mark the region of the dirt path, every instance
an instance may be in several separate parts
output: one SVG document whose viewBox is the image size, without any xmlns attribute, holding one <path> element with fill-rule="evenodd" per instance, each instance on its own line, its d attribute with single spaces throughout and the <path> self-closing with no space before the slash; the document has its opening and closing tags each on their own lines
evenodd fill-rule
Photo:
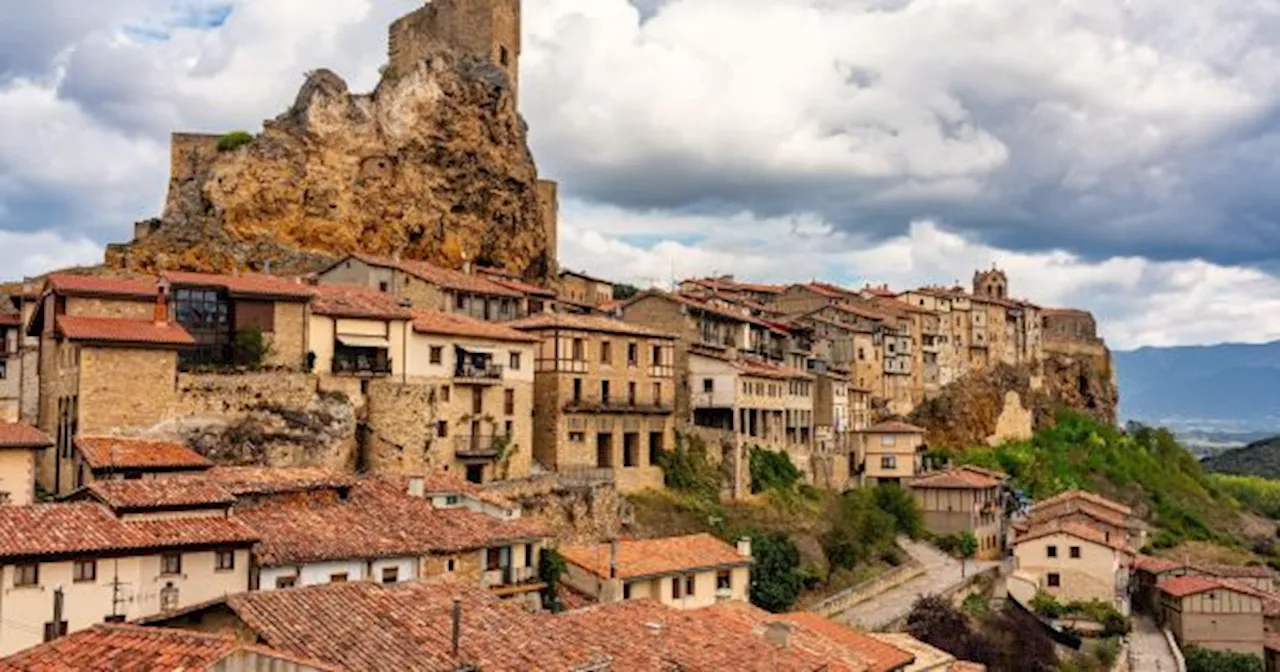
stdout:
<svg viewBox="0 0 1280 672">
<path fill-rule="evenodd" d="M 1177 672 L 1176 661 L 1162 632 L 1147 615 L 1134 614 L 1133 619 L 1133 628 L 1130 638 L 1130 665 L 1132 670 L 1144 672 Z"/>
</svg>

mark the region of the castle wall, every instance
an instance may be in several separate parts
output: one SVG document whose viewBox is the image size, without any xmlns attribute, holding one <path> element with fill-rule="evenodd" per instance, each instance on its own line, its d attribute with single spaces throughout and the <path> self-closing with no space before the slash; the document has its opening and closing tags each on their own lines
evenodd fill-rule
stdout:
<svg viewBox="0 0 1280 672">
<path fill-rule="evenodd" d="M 170 209 L 179 199 L 181 184 L 194 180 L 211 168 L 218 154 L 217 143 L 220 136 L 212 134 L 188 133 L 172 133 L 171 138 L 170 159 L 171 163 L 169 188 L 166 200 L 166 216 Z M 149 235 L 154 230 L 149 228 L 144 232 Z M 135 236 L 142 232 L 135 227 Z"/>
<path fill-rule="evenodd" d="M 521 49 L 520 28 L 520 0 L 436 0 L 395 21 L 389 30 L 389 65 L 394 72 L 408 72 L 432 52 L 447 49 L 488 61 L 506 73 L 513 90 L 518 90 L 518 62 Z"/>
</svg>

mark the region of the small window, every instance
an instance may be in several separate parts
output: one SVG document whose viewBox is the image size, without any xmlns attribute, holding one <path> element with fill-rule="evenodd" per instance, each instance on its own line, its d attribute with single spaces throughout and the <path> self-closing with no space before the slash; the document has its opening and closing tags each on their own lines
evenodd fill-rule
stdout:
<svg viewBox="0 0 1280 672">
<path fill-rule="evenodd" d="M 73 582 L 92 582 L 96 580 L 96 560 L 78 560 L 73 563 Z"/>
<path fill-rule="evenodd" d="M 717 590 L 729 590 L 731 587 L 731 571 L 719 571 L 717 574 Z"/>
<path fill-rule="evenodd" d="M 388 567 L 382 569 L 381 576 L 382 583 L 394 583 L 398 582 L 398 567 Z"/>
<path fill-rule="evenodd" d="M 1077 546 L 1071 546 L 1069 549 L 1069 557 L 1073 559 L 1081 559 L 1081 547 Z"/>
<path fill-rule="evenodd" d="M 653 404 L 656 406 L 662 406 L 662 384 L 656 381 L 653 385 Z"/>
<path fill-rule="evenodd" d="M 453 573 L 456 569 L 456 560 L 451 558 L 446 561 L 446 572 Z"/>
<path fill-rule="evenodd" d="M 602 364 L 611 364 L 611 343 L 608 341 L 602 341 L 600 348 L 600 360 Z"/>
<path fill-rule="evenodd" d="M 437 365 L 442 364 L 443 360 L 443 346 L 430 346 L 430 364 Z"/>
<path fill-rule="evenodd" d="M 633 381 L 628 381 L 628 404 L 631 406 L 635 406 L 637 402 L 637 384 Z"/>
<path fill-rule="evenodd" d="M 504 434 L 508 437 L 512 437 L 514 433 L 513 428 L 513 423 L 510 419 L 504 422 Z"/>
<path fill-rule="evenodd" d="M 451 396 L 451 391 L 449 385 L 445 385 L 441 387 L 441 403 L 449 403 Z"/>
<path fill-rule="evenodd" d="M 652 360 L 652 364 L 655 366 L 662 366 L 662 351 L 661 346 L 653 346 L 651 354 Z"/>
<path fill-rule="evenodd" d="M 1047 585 L 1050 587 L 1060 587 L 1060 575 L 1057 573 L 1049 573 L 1047 576 Z"/>
<path fill-rule="evenodd" d="M 636 343 L 629 343 L 628 345 L 627 358 L 629 366 L 638 366 L 638 347 Z"/>
<path fill-rule="evenodd" d="M 671 580 L 671 596 L 673 600 L 678 600 L 682 598 L 682 593 L 683 581 L 681 577 L 673 577 Z"/>
<path fill-rule="evenodd" d="M 515 411 L 515 391 L 512 389 L 506 389 L 504 392 L 504 411 L 505 415 L 514 415 Z"/>
<path fill-rule="evenodd" d="M 580 443 L 585 442 L 585 432 L 569 432 L 568 436 L 569 442 Z"/>
<path fill-rule="evenodd" d="M 437 420 L 437 436 L 442 438 L 447 437 L 448 433 L 448 424 L 446 420 Z"/>
<path fill-rule="evenodd" d="M 172 575 L 181 574 L 182 570 L 182 558 L 180 554 L 163 554 L 161 572 L 164 575 Z"/>
<path fill-rule="evenodd" d="M 623 599 L 627 600 L 631 599 L 632 595 L 632 583 L 625 583 L 623 586 Z"/>
<path fill-rule="evenodd" d="M 460 502 L 460 496 L 455 494 L 450 494 L 445 496 L 445 506 L 457 506 Z"/>
<path fill-rule="evenodd" d="M 509 368 L 514 371 L 520 370 L 521 366 L 521 352 L 509 352 Z"/>
<path fill-rule="evenodd" d="M 1046 547 L 1047 555 L 1048 558 L 1058 558 L 1058 550 L 1056 545 L 1051 545 Z"/>
<path fill-rule="evenodd" d="M 334 573 L 330 575 L 330 583 L 343 583 L 347 582 L 349 577 L 347 572 L 341 572 L 339 573 Z"/>
<path fill-rule="evenodd" d="M 581 402 L 582 396 L 582 379 L 576 378 L 573 381 L 573 396 L 572 400 L 575 404 Z"/>
<path fill-rule="evenodd" d="M 379 281 L 379 290 L 384 293 L 388 292 L 390 288 L 389 287 L 389 283 L 386 281 Z"/>
<path fill-rule="evenodd" d="M 297 584 L 297 576 L 282 576 L 276 578 L 275 584 L 277 589 L 294 588 Z"/>
<path fill-rule="evenodd" d="M 19 565 L 15 566 L 14 581 L 14 587 L 33 586 L 39 585 L 39 564 L 27 564 Z"/>
<path fill-rule="evenodd" d="M 896 456 L 881 456 L 881 468 L 889 470 L 896 469 Z"/>
<path fill-rule="evenodd" d="M 572 340 L 572 358 L 576 361 L 584 361 L 586 360 L 584 343 L 582 339 L 577 338 Z"/>
<path fill-rule="evenodd" d="M 686 596 L 689 597 L 695 596 L 696 592 L 696 585 L 695 576 L 690 576 L 685 577 L 685 586 L 684 591 Z"/>
<path fill-rule="evenodd" d="M 234 551 L 227 550 L 225 551 L 217 551 L 215 559 L 215 569 L 218 571 L 227 571 L 234 570 L 235 566 L 235 558 Z"/>
<path fill-rule="evenodd" d="M 534 547 L 531 543 L 524 546 L 524 566 L 528 567 L 532 567 L 535 565 L 534 558 Z"/>
<path fill-rule="evenodd" d="M 608 404 L 610 400 L 610 381 L 604 379 L 601 383 L 600 392 L 601 398 L 600 400 L 602 404 Z"/>
<path fill-rule="evenodd" d="M 499 59 L 501 66 L 505 67 L 509 66 L 510 60 L 509 52 L 506 46 L 499 45 Z"/>
<path fill-rule="evenodd" d="M 708 393 L 712 393 L 714 390 L 714 380 L 711 378 L 703 378 L 703 392 Z"/>
</svg>

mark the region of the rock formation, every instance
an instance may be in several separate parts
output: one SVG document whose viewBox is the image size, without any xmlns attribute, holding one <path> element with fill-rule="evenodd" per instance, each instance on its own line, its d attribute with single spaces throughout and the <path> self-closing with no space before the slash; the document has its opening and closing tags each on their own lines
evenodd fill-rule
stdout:
<svg viewBox="0 0 1280 672">
<path fill-rule="evenodd" d="M 553 184 L 539 181 L 507 74 L 485 60 L 442 49 L 426 56 L 412 68 L 389 69 L 372 94 L 351 94 L 343 80 L 328 70 L 311 72 L 290 109 L 265 125 L 262 133 L 241 146 L 216 136 L 180 134 L 173 136 L 171 185 L 162 217 L 137 224 L 133 243 L 108 248 L 107 266 L 143 271 L 167 268 L 218 271 L 271 267 L 272 272 L 305 272 L 349 252 L 404 256 L 456 267 L 465 259 L 503 267 L 538 280 L 554 267 L 554 206 L 539 202 L 554 193 Z"/>
</svg>

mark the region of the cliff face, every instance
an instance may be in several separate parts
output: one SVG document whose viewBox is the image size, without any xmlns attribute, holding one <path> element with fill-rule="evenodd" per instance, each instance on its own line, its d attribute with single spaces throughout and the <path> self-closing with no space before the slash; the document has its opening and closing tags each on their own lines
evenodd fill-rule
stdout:
<svg viewBox="0 0 1280 672">
<path fill-rule="evenodd" d="M 554 227 L 539 199 L 539 180 L 506 74 L 483 61 L 445 51 L 427 57 L 410 70 L 389 72 L 372 94 L 353 95 L 340 77 L 325 69 L 310 74 L 290 110 L 265 124 L 263 133 L 241 147 L 219 149 L 215 136 L 175 135 L 169 196 L 162 218 L 139 224 L 134 242 L 108 249 L 108 266 L 146 271 L 165 268 L 218 271 L 261 267 L 269 261 L 273 272 L 308 271 L 348 252 L 403 256 L 455 267 L 464 259 L 505 267 L 531 278 L 544 278 L 552 264 Z"/>
<path fill-rule="evenodd" d="M 943 389 L 940 394 L 917 407 L 908 418 L 912 422 L 928 429 L 927 441 L 930 445 L 960 448 L 987 444 L 1054 424 L 1057 411 L 1064 408 L 1084 413 L 1108 423 L 1115 423 L 1118 395 L 1105 352 L 1098 356 L 1046 352 L 1040 372 L 1033 372 L 1030 367 L 1002 365 L 965 377 Z M 1029 426 L 1020 431 L 1016 424 L 1028 412 L 1030 416 Z M 1033 384 L 1033 373 L 1039 374 L 1039 385 Z"/>
</svg>

